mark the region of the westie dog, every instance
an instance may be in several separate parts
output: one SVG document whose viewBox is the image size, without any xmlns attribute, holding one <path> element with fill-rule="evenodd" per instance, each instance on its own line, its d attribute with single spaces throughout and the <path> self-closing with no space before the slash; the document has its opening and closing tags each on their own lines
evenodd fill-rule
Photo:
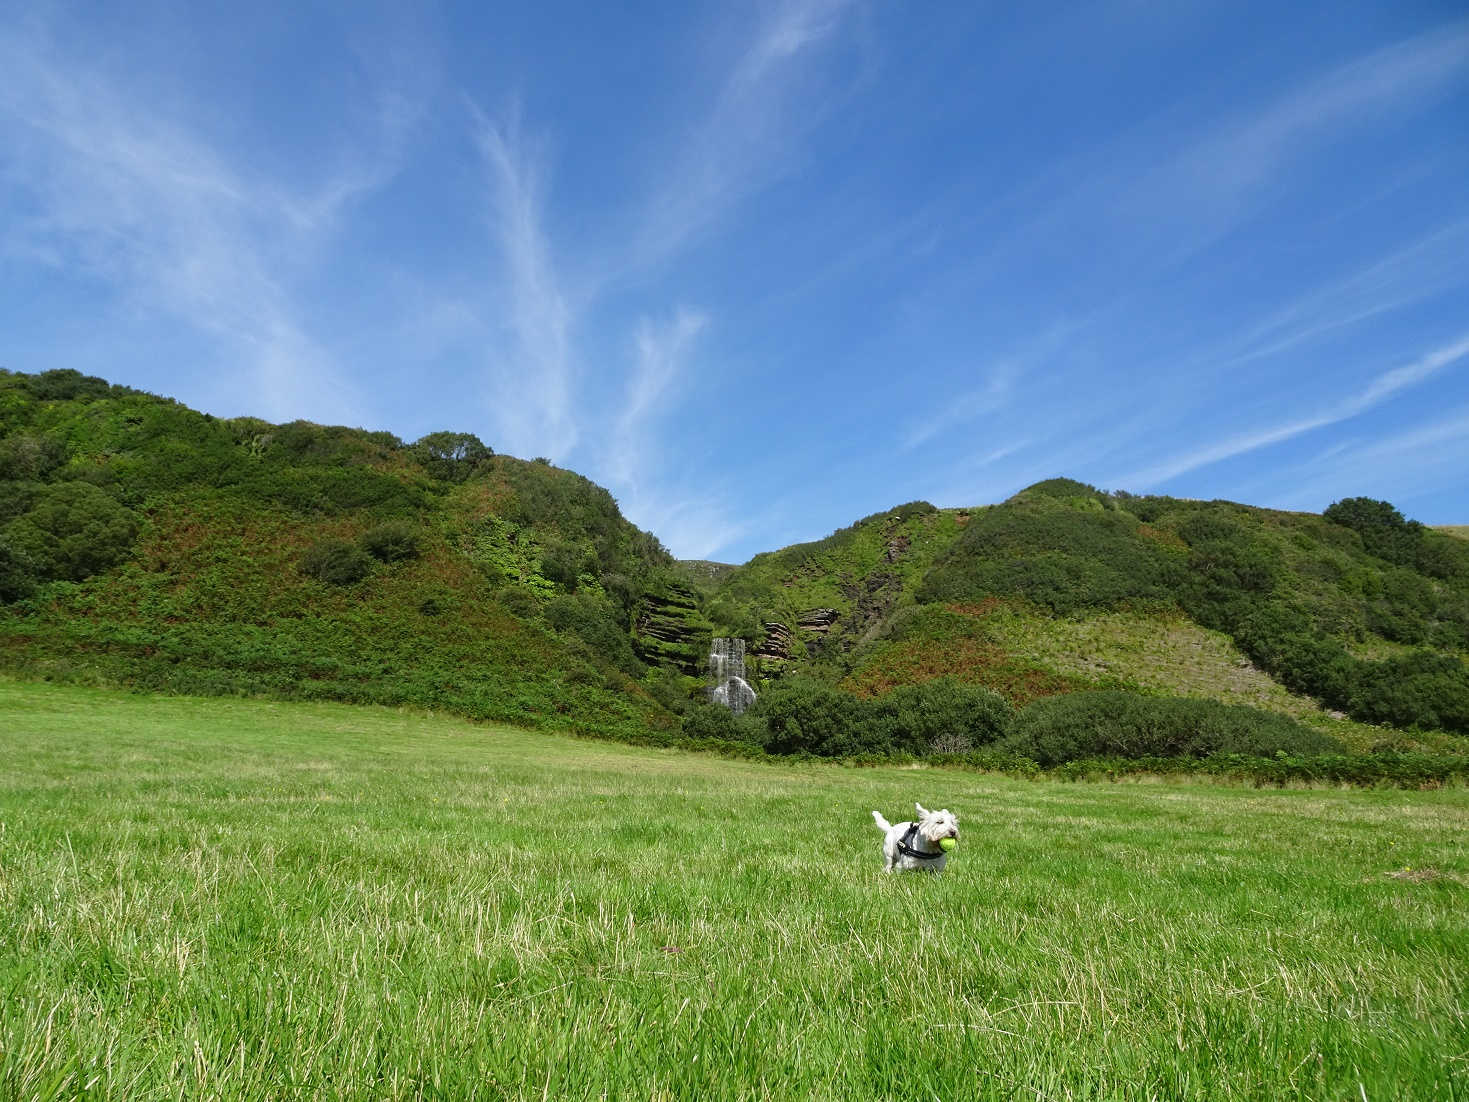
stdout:
<svg viewBox="0 0 1469 1102">
<path fill-rule="evenodd" d="M 915 803 L 919 820 L 891 824 L 875 809 L 872 814 L 878 828 L 886 833 L 883 845 L 886 871 L 903 870 L 922 870 L 936 873 L 942 871 L 949 855 L 940 848 L 940 840 L 947 838 L 959 839 L 958 817 L 948 810 L 930 811 Z"/>
</svg>

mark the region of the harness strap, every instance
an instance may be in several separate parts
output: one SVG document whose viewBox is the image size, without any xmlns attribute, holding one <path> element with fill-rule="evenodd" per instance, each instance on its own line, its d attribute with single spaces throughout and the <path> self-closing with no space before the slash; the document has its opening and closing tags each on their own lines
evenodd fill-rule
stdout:
<svg viewBox="0 0 1469 1102">
<path fill-rule="evenodd" d="M 945 856 L 942 850 L 938 852 L 930 852 L 917 850 L 912 844 L 917 839 L 918 823 L 911 823 L 901 839 L 897 842 L 897 850 L 903 856 L 919 860 L 934 860 Z"/>
</svg>

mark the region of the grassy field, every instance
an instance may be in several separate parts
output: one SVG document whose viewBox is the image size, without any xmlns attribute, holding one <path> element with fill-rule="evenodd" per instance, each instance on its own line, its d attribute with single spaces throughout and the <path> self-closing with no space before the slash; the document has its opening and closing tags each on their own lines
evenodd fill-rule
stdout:
<svg viewBox="0 0 1469 1102">
<path fill-rule="evenodd" d="M 1469 791 L 1270 790 L 1162 785 L 1062 785 L 935 770 L 756 765 L 535 734 L 380 709 L 145 697 L 0 680 L 0 1098 L 395 1098 L 1326 1099 L 1469 1099 Z M 869 809 L 900 819 L 915 799 L 960 813 L 964 838 L 943 877 L 883 875 Z"/>
</svg>

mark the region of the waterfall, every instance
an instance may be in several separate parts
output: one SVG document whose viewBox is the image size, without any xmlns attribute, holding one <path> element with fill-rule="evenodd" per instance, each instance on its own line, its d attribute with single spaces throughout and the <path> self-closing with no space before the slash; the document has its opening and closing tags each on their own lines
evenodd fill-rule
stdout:
<svg viewBox="0 0 1469 1102">
<path fill-rule="evenodd" d="M 742 714 L 755 700 L 757 695 L 745 679 L 744 655 L 745 645 L 743 638 L 713 638 L 709 659 L 711 683 L 710 697 L 714 701 L 728 707 L 735 715 Z"/>
</svg>

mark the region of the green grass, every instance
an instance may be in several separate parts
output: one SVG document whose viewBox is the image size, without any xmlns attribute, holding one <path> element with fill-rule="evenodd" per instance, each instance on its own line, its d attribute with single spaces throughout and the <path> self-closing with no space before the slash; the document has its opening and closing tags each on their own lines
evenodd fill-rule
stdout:
<svg viewBox="0 0 1469 1102">
<path fill-rule="evenodd" d="M 1110 681 L 1170 695 L 1217 700 L 1227 704 L 1244 705 L 1286 715 L 1338 739 L 1353 750 L 1365 752 L 1386 739 L 1456 753 L 1464 744 L 1460 737 L 1435 731 L 1418 731 L 1409 736 L 1354 720 L 1326 709 L 1309 697 L 1293 693 L 1251 662 L 1225 633 L 1209 630 L 1178 614 L 1125 611 L 1096 611 L 1074 616 L 1055 616 L 1017 602 L 992 602 L 975 612 L 982 633 L 1015 658 L 1037 664 L 1065 676 Z M 1407 648 L 1377 640 L 1377 648 L 1359 647 L 1357 656 L 1376 659 L 1412 652 Z"/>
<path fill-rule="evenodd" d="M 945 1099 L 1198 1098 L 1447 1099 L 1469 1094 L 1469 791 L 1276 791 L 1169 785 L 1063 785 L 936 770 L 757 765 L 575 740 L 386 709 L 140 696 L 0 680 L 0 1098 L 778 1098 Z M 881 874 L 869 808 L 899 819 L 915 798 L 959 812 L 965 838 L 943 877 Z"/>
</svg>

